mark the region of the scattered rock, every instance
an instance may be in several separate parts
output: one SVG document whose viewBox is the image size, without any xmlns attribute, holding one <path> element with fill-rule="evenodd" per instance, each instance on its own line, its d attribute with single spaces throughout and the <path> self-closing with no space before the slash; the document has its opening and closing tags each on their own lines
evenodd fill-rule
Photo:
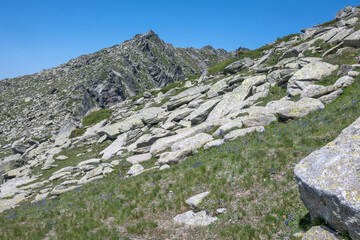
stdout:
<svg viewBox="0 0 360 240">
<path fill-rule="evenodd" d="M 198 207 L 198 206 L 207 195 L 211 193 L 208 191 L 201 193 L 196 195 L 192 197 L 187 199 L 186 202 L 189 205 L 194 208 Z"/>
<path fill-rule="evenodd" d="M 167 164 L 162 165 L 159 169 L 161 171 L 167 169 L 169 169 L 171 167 Z"/>
<path fill-rule="evenodd" d="M 208 215 L 207 215 L 205 211 L 201 211 L 197 213 L 192 212 L 194 211 L 189 211 L 182 214 L 180 214 L 173 218 L 174 222 L 176 223 L 188 225 L 193 226 L 207 226 L 211 224 L 213 222 L 217 220 L 217 218 L 216 217 L 212 217 Z"/>
<path fill-rule="evenodd" d="M 209 142 L 204 145 L 204 150 L 206 150 L 210 148 L 219 146 L 225 143 L 224 139 L 216 139 L 218 140 L 214 140 Z"/>
<path fill-rule="evenodd" d="M 241 136 L 243 136 L 247 134 L 255 131 L 260 132 L 261 132 L 265 131 L 264 127 L 260 126 L 256 126 L 258 127 L 253 127 L 242 129 L 235 130 L 225 135 L 224 139 L 226 140 L 224 141 L 232 141 Z"/>
<path fill-rule="evenodd" d="M 144 170 L 144 168 L 139 164 L 135 164 L 137 165 L 133 165 L 129 170 L 127 173 L 129 175 L 135 176 L 141 174 Z"/>
<path fill-rule="evenodd" d="M 135 155 L 127 158 L 126 161 L 127 161 L 133 164 L 134 165 L 147 161 L 149 161 L 152 157 L 153 156 L 149 153 L 144 153 L 146 154 Z"/>
</svg>

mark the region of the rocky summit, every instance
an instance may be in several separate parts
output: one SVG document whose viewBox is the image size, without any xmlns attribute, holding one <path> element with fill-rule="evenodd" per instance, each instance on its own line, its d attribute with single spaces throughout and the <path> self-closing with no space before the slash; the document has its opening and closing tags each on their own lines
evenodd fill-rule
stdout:
<svg viewBox="0 0 360 240">
<path fill-rule="evenodd" d="M 348 6 L 337 13 L 332 21 L 304 29 L 299 33 L 286 36 L 255 50 L 241 48 L 231 53 L 208 46 L 201 49 L 177 48 L 165 43 L 152 31 L 138 35 L 122 44 L 71 60 L 66 64 L 31 75 L 1 81 L 0 166 L 0 239 L 356 239 L 360 239 L 360 141 L 360 18 L 359 7 Z"/>
</svg>

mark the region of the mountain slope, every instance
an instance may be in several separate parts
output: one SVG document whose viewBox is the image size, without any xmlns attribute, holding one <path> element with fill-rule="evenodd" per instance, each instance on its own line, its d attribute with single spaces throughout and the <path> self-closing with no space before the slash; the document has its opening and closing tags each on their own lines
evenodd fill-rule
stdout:
<svg viewBox="0 0 360 240">
<path fill-rule="evenodd" d="M 108 107 L 146 90 L 158 87 L 163 87 L 172 82 L 182 80 L 189 76 L 200 73 L 204 70 L 234 55 L 222 49 L 216 50 L 209 45 L 200 49 L 190 48 L 177 48 L 161 40 L 152 30 L 144 34 L 138 34 L 134 38 L 123 43 L 94 53 L 81 56 L 57 67 L 45 70 L 38 73 L 0 81 L 0 133 L 2 138 L 10 139 L 28 134 L 34 137 L 44 137 L 58 128 L 60 123 L 65 119 L 81 120 L 82 116 L 92 107 L 97 106 L 103 108 Z M 46 129 L 42 126 L 46 124 Z"/>
</svg>

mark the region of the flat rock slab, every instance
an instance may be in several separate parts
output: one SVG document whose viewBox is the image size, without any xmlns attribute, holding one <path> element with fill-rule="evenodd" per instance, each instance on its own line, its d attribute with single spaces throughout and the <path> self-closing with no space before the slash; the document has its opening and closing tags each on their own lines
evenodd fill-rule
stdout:
<svg viewBox="0 0 360 240">
<path fill-rule="evenodd" d="M 338 65 L 332 65 L 327 63 L 321 62 L 312 62 L 303 67 L 303 68 L 295 73 L 290 79 L 288 84 L 287 91 L 290 95 L 294 96 L 300 94 L 304 90 L 306 86 L 310 84 L 320 80 L 324 77 L 330 75 L 333 71 L 337 69 Z"/>
<path fill-rule="evenodd" d="M 191 206 L 193 207 L 197 207 L 208 194 L 210 194 L 210 192 L 208 191 L 201 193 L 189 198 L 189 199 L 186 200 L 186 203 Z"/>
<path fill-rule="evenodd" d="M 225 140 L 223 139 L 218 139 L 213 141 L 212 141 L 205 144 L 204 146 L 204 150 L 214 147 L 216 147 L 224 144 L 225 142 Z"/>
<path fill-rule="evenodd" d="M 250 133 L 253 132 L 258 131 L 256 132 L 261 132 L 265 131 L 265 130 L 263 126 L 255 126 L 257 127 L 252 127 L 248 128 L 235 130 L 229 133 L 224 137 L 225 141 L 232 141 L 241 136 L 245 136 L 245 135 Z"/>
<path fill-rule="evenodd" d="M 313 218 L 319 217 L 326 221 L 331 227 L 341 231 L 348 231 L 352 239 L 360 239 L 360 157 L 359 153 L 360 145 L 360 117 L 354 123 L 342 131 L 340 135 L 333 141 L 322 148 L 312 153 L 297 164 L 295 168 L 295 173 L 300 192 L 301 198 Z"/>
<path fill-rule="evenodd" d="M 135 176 L 143 172 L 144 171 L 144 167 L 139 164 L 135 164 L 137 165 L 133 165 L 129 170 L 127 173 L 128 175 L 132 175 Z"/>
<path fill-rule="evenodd" d="M 194 213 L 193 211 L 189 211 L 182 214 L 180 214 L 173 218 L 174 222 L 176 223 L 183 224 L 191 226 L 207 226 L 218 219 L 218 218 L 207 215 L 205 211 L 201 211 L 197 213 Z"/>
<path fill-rule="evenodd" d="M 325 107 L 321 101 L 317 99 L 309 98 L 303 98 L 294 104 L 290 104 L 287 106 L 285 106 L 275 110 L 277 115 L 281 118 L 285 119 L 289 119 L 300 118 L 305 116 L 312 112 L 316 111 L 317 110 L 324 109 Z"/>
<path fill-rule="evenodd" d="M 131 163 L 134 165 L 150 160 L 152 156 L 150 153 L 144 153 L 146 154 L 135 155 L 127 158 L 126 161 L 130 162 Z"/>
<path fill-rule="evenodd" d="M 88 159 L 90 160 L 86 160 L 81 162 L 77 165 L 79 167 L 87 165 L 91 165 L 98 164 L 103 160 L 100 159 Z"/>
<path fill-rule="evenodd" d="M 339 238 L 337 238 L 336 233 L 327 227 L 325 226 L 314 226 L 303 235 L 302 240 L 339 240 Z"/>
<path fill-rule="evenodd" d="M 181 141 L 175 143 L 171 146 L 171 150 L 175 152 L 175 151 L 179 151 L 184 149 L 188 149 L 189 148 L 193 150 L 191 151 L 194 151 L 199 148 L 200 148 L 205 144 L 213 140 L 213 138 L 211 135 L 204 133 L 200 133 L 196 135 L 185 139 Z"/>
</svg>

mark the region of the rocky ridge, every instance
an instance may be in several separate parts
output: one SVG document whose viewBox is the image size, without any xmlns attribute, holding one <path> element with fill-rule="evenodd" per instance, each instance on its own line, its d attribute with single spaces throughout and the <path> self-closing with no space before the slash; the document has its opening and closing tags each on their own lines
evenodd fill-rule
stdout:
<svg viewBox="0 0 360 240">
<path fill-rule="evenodd" d="M 89 109 L 94 107 L 107 108 L 128 98 L 154 88 L 163 87 L 170 83 L 181 80 L 196 74 L 200 74 L 204 70 L 235 55 L 222 49 L 215 49 L 210 46 L 206 46 L 200 49 L 190 48 L 177 48 L 164 42 L 151 30 L 144 34 L 138 34 L 132 39 L 121 44 L 106 48 L 94 53 L 80 56 L 54 68 L 44 70 L 38 73 L 0 81 L 0 126 L 1 146 L 14 139 L 25 136 L 43 139 L 49 136 L 55 135 L 67 120 L 79 125 L 83 116 Z"/>
</svg>

